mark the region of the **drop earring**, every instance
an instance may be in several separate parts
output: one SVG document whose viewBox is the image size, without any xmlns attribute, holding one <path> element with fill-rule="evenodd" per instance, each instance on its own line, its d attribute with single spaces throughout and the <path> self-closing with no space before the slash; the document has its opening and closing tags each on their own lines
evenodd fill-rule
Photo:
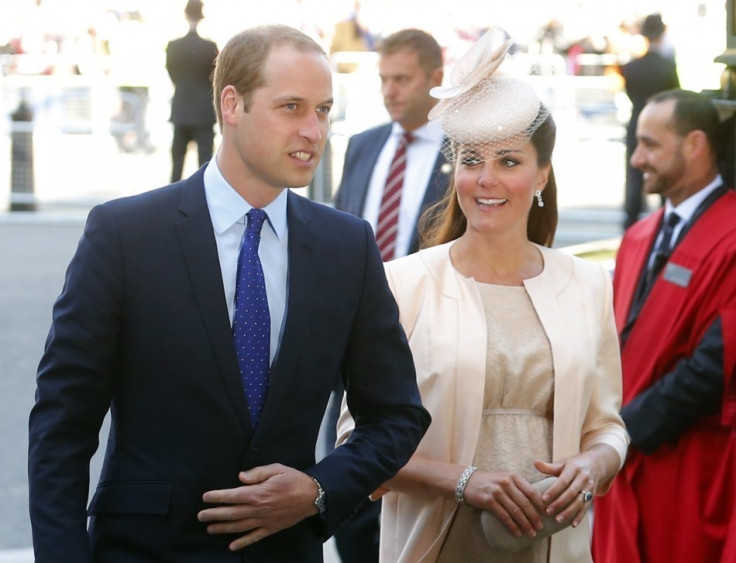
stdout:
<svg viewBox="0 0 736 563">
<path fill-rule="evenodd" d="M 535 196 L 537 200 L 537 203 L 538 207 L 544 207 L 544 202 L 542 196 L 542 192 L 539 188 L 535 193 Z"/>
</svg>

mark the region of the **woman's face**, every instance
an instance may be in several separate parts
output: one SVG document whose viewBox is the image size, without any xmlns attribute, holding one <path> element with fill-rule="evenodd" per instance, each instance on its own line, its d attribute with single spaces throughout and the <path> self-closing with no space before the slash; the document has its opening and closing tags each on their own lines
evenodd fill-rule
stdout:
<svg viewBox="0 0 736 563">
<path fill-rule="evenodd" d="M 455 183 L 459 205 L 467 220 L 467 231 L 486 233 L 496 233 L 519 232 L 526 238 L 527 218 L 537 189 L 544 189 L 550 169 L 549 165 L 539 166 L 537 160 L 537 151 L 530 141 L 519 147 L 504 149 L 502 145 L 465 144 L 458 147 Z"/>
</svg>

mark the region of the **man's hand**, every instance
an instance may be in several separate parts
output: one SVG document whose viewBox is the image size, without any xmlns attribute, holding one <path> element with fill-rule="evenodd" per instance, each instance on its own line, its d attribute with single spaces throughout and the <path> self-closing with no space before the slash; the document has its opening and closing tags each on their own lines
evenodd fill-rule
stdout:
<svg viewBox="0 0 736 563">
<path fill-rule="evenodd" d="M 287 528 L 318 512 L 314 502 L 317 495 L 317 485 L 309 475 L 278 463 L 254 468 L 238 475 L 243 486 L 231 489 L 209 491 L 203 494 L 204 502 L 222 505 L 201 511 L 198 515 L 199 521 L 208 523 L 207 530 L 209 534 L 219 534 L 246 533 L 230 543 L 229 548 L 234 551 L 252 544 L 270 535 Z"/>
</svg>

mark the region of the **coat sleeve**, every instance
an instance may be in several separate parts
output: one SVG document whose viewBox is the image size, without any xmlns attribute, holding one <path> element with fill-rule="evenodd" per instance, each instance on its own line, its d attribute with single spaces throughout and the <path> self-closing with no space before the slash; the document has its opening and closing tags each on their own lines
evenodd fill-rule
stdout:
<svg viewBox="0 0 736 563">
<path fill-rule="evenodd" d="M 631 400 L 621 411 L 630 433 L 633 445 L 646 454 L 652 454 L 665 443 L 675 442 L 680 436 L 701 419 L 719 412 L 723 396 L 724 384 L 724 344 L 721 318 L 717 317 L 705 332 L 692 355 L 679 361 L 673 370 L 659 379 L 650 387 Z"/>
<path fill-rule="evenodd" d="M 363 221 L 366 253 L 366 263 L 360 300 L 349 337 L 342 370 L 347 408 L 354 422 L 354 428 L 342 444 L 309 472 L 322 483 L 327 494 L 326 535 L 331 535 L 350 515 L 353 508 L 369 494 L 394 475 L 409 460 L 429 426 L 431 416 L 422 405 L 417 385 L 414 364 L 405 334 L 400 324 L 397 305 L 388 287 L 382 262 L 369 225 Z"/>
<path fill-rule="evenodd" d="M 725 311 L 722 316 L 724 342 L 732 343 L 732 345 L 725 347 L 724 354 L 724 395 L 722 419 L 722 424 L 736 429 L 736 304 Z"/>
<path fill-rule="evenodd" d="M 599 349 L 597 357 L 594 384 L 589 406 L 585 416 L 581 441 L 581 450 L 585 450 L 593 445 L 603 443 L 613 447 L 620 457 L 620 468 L 625 461 L 629 440 L 623 422 L 619 413 L 622 399 L 622 384 L 620 352 L 613 311 L 612 286 L 610 276 L 601 265 L 600 270 L 600 289 L 598 302 L 601 312 Z M 611 483 L 601 484 L 601 491 L 607 490 Z"/>
<path fill-rule="evenodd" d="M 67 271 L 64 287 L 53 309 L 53 320 L 37 375 L 36 400 L 29 419 L 29 490 L 30 512 L 36 561 L 90 561 L 86 506 L 89 488 L 89 462 L 97 448 L 100 428 L 111 401 L 112 369 L 119 318 L 120 290 L 120 254 L 113 231 L 103 219 L 104 212 L 98 207 L 91 212 L 83 236 Z"/>
</svg>

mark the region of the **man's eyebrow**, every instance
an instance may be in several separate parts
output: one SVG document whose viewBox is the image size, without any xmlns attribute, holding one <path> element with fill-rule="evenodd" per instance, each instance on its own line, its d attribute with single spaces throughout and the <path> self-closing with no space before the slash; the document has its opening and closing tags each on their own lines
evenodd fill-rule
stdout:
<svg viewBox="0 0 736 563">
<path fill-rule="evenodd" d="M 304 96 L 293 94 L 285 94 L 274 98 L 274 102 L 278 104 L 285 103 L 303 103 L 308 100 Z M 317 106 L 329 104 L 331 105 L 334 104 L 334 97 L 330 97 L 325 100 L 318 103 Z"/>
</svg>

